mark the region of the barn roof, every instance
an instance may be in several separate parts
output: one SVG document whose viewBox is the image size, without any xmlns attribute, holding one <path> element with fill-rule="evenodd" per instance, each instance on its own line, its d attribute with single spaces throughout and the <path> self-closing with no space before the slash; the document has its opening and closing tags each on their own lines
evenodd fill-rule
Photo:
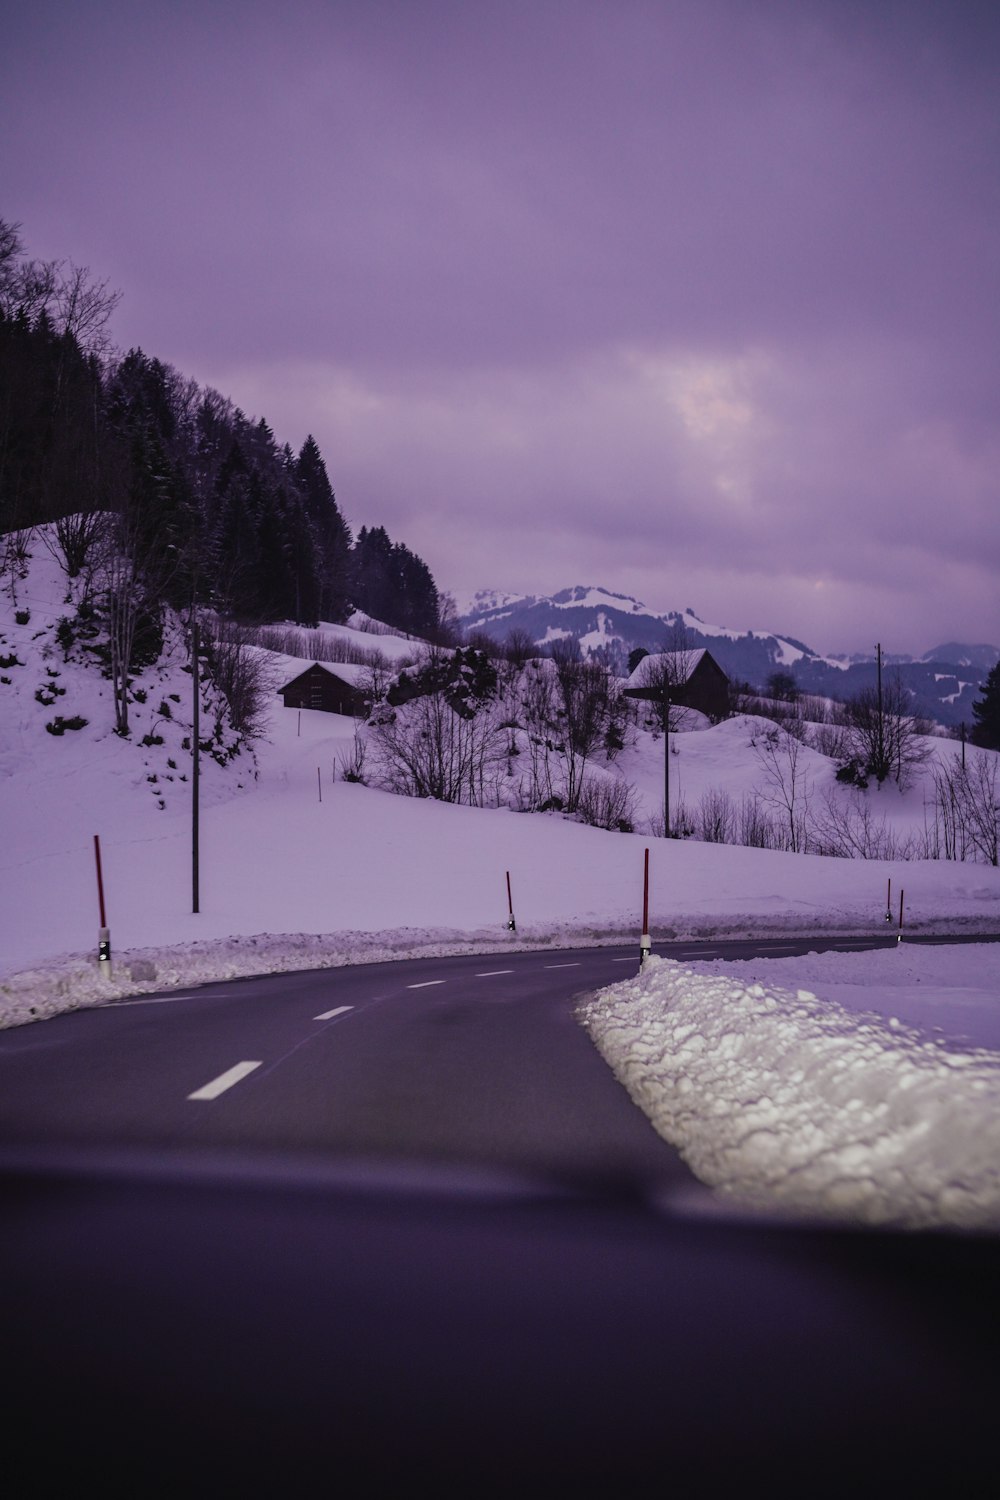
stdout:
<svg viewBox="0 0 1000 1500">
<path fill-rule="evenodd" d="M 666 669 L 667 680 L 679 686 L 690 679 L 703 657 L 707 656 L 716 665 L 709 652 L 704 647 L 685 651 L 647 654 L 637 665 L 627 680 L 626 687 L 645 687 L 657 679 L 662 669 Z"/>
<path fill-rule="evenodd" d="M 333 664 L 313 662 L 278 688 L 278 692 L 282 693 L 308 675 L 317 668 L 342 685 L 353 689 L 358 687 L 360 677 L 369 668 L 351 663 L 339 663 Z"/>
</svg>

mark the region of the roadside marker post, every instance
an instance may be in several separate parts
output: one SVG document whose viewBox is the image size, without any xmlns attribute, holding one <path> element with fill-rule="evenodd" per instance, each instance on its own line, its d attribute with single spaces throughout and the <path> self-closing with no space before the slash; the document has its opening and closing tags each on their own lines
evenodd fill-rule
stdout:
<svg viewBox="0 0 1000 1500">
<path fill-rule="evenodd" d="M 510 931 L 516 931 L 516 926 L 512 903 L 510 872 L 506 871 L 506 879 L 508 903 L 508 912 L 507 929 Z"/>
<path fill-rule="evenodd" d="M 901 889 L 900 893 L 898 933 L 897 934 L 897 944 L 901 943 L 901 938 L 903 923 L 904 891 Z"/>
<path fill-rule="evenodd" d="M 651 940 L 649 930 L 649 851 L 648 846 L 645 850 L 644 863 L 644 883 L 642 932 L 640 942 L 640 952 L 639 965 L 641 970 L 651 953 Z"/>
<path fill-rule="evenodd" d="M 887 894 L 885 920 L 887 924 L 891 924 L 893 919 L 891 897 L 891 878 L 889 878 L 887 888 Z"/>
<path fill-rule="evenodd" d="M 99 836 L 94 834 L 94 845 L 99 904 L 100 924 L 98 938 L 98 960 L 100 971 L 109 979 L 112 973 L 111 956 L 110 931 L 107 923 L 100 848 Z"/>
</svg>

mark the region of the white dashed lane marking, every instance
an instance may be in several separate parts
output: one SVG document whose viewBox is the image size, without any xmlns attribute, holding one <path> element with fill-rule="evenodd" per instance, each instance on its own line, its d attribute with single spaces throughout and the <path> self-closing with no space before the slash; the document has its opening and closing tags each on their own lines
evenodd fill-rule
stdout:
<svg viewBox="0 0 1000 1500">
<path fill-rule="evenodd" d="M 503 975 L 508 975 L 514 972 L 512 969 L 503 969 L 505 970 L 489 971 L 484 971 L 475 974 L 475 977 L 491 977 Z"/>
<path fill-rule="evenodd" d="M 243 1061 L 187 1096 L 189 1100 L 213 1100 L 263 1064 L 259 1061 Z"/>
<path fill-rule="evenodd" d="M 325 1021 L 330 1020 L 341 1014 L 345 1013 L 353 1009 L 353 1007 L 345 1005 L 337 1007 L 313 1018 L 317 1021 Z"/>
<path fill-rule="evenodd" d="M 572 963 L 548 964 L 544 966 L 547 969 L 558 969 L 572 967 L 580 967 L 580 962 L 570 962 Z"/>
<path fill-rule="evenodd" d="M 425 981 L 407 986 L 408 989 L 418 989 L 442 984 L 446 982 L 445 980 L 437 979 L 438 980 Z"/>
</svg>

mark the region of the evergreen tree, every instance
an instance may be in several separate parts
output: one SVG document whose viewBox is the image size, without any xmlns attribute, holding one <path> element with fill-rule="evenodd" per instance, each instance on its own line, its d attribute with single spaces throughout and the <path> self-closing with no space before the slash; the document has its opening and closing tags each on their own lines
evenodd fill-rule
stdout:
<svg viewBox="0 0 1000 1500">
<path fill-rule="evenodd" d="M 431 574 L 425 563 L 402 544 L 395 544 L 392 549 L 392 570 L 398 604 L 397 622 L 410 632 L 428 637 L 436 630 L 439 619 L 439 604 L 438 593 Z"/>
<path fill-rule="evenodd" d="M 350 612 L 351 533 L 339 510 L 321 453 L 313 437 L 308 435 L 294 465 L 294 476 L 302 495 L 306 512 L 313 529 L 315 542 L 319 555 L 316 569 L 320 585 L 319 609 L 321 618 L 336 623 L 344 622 Z"/>
<path fill-rule="evenodd" d="M 1000 750 L 1000 661 L 990 671 L 982 687 L 982 696 L 973 702 L 972 711 L 975 722 L 970 736 L 974 744 L 989 749 Z"/>
<path fill-rule="evenodd" d="M 252 475 L 241 445 L 234 440 L 218 474 L 211 521 L 212 548 L 217 561 L 213 583 L 213 591 L 239 618 L 253 618 L 256 613 L 254 598 L 260 563 L 257 529 L 259 486 Z"/>
<path fill-rule="evenodd" d="M 393 574 L 392 543 L 383 527 L 361 527 L 352 555 L 351 589 L 353 601 L 358 608 L 374 618 L 393 625 L 397 624 L 395 603 L 396 597 Z"/>
<path fill-rule="evenodd" d="M 281 489 L 290 566 L 289 579 L 289 603 L 284 615 L 300 623 L 315 626 L 323 619 L 331 619 L 330 615 L 323 612 L 322 603 L 323 595 L 319 553 L 312 524 L 296 487 Z M 345 606 L 345 618 L 350 609 Z"/>
<path fill-rule="evenodd" d="M 436 633 L 440 619 L 440 600 L 432 575 L 424 562 L 401 543 L 393 544 L 383 527 L 366 528 L 362 527 L 352 554 L 352 595 L 356 606 L 375 618 L 406 632 L 428 637 Z"/>
</svg>

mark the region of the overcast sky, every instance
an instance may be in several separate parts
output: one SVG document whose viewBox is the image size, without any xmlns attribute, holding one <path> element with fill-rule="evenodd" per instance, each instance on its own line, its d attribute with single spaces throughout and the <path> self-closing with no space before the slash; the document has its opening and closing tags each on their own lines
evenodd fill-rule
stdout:
<svg viewBox="0 0 1000 1500">
<path fill-rule="evenodd" d="M 221 391 L 296 447 L 313 432 L 350 525 L 381 524 L 425 558 L 441 590 L 462 597 L 481 587 L 544 593 L 581 582 L 633 594 L 658 611 L 689 606 L 715 624 L 790 632 L 818 650 L 924 650 L 947 639 L 1000 642 L 1000 9 L 987 3 L 853 0 L 335 0 L 223 3 L 36 0 L 5 8 L 0 66 L 0 216 L 20 222 L 29 253 L 82 263 L 123 292 L 113 334 Z"/>
</svg>

